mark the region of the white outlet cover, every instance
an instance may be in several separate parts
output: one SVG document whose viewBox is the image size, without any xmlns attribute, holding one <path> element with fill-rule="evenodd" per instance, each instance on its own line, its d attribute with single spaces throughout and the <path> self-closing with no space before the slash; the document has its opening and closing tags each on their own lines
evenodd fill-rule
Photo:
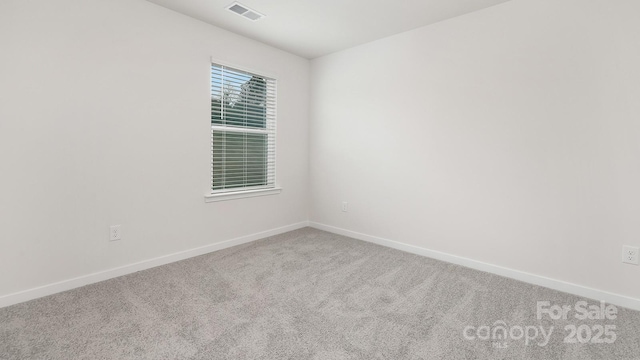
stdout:
<svg viewBox="0 0 640 360">
<path fill-rule="evenodd" d="M 622 262 L 628 264 L 639 265 L 639 256 L 640 248 L 631 246 L 623 246 L 622 258 Z"/>
<path fill-rule="evenodd" d="M 112 225 L 114 226 L 110 226 L 110 241 L 114 241 L 121 240 L 122 238 L 121 225 Z"/>
</svg>

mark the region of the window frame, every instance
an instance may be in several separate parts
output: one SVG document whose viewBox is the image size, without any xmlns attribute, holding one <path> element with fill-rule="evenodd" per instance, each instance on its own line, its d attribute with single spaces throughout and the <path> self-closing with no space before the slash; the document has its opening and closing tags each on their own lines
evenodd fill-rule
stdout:
<svg viewBox="0 0 640 360">
<path fill-rule="evenodd" d="M 220 125 L 212 125 L 211 111 L 208 119 L 210 131 L 211 153 L 209 158 L 210 163 L 209 191 L 205 196 L 205 202 L 212 202 L 278 194 L 282 191 L 282 187 L 278 186 L 276 169 L 277 167 L 277 154 L 276 150 L 277 134 L 277 105 L 278 107 L 277 88 L 278 84 L 277 75 L 268 73 L 264 71 L 252 69 L 245 66 L 230 63 L 211 57 L 209 63 L 209 91 L 211 99 L 211 86 L 212 66 L 216 65 L 233 70 L 237 70 L 243 72 L 270 80 L 274 82 L 273 88 L 274 100 L 273 128 L 272 133 L 274 138 L 272 144 L 268 141 L 268 152 L 273 151 L 273 158 L 266 160 L 274 163 L 266 165 L 272 173 L 273 184 L 214 190 L 213 187 L 214 176 L 213 172 L 214 160 L 213 162 L 214 131 L 227 131 L 231 128 L 231 132 L 240 133 L 264 133 L 268 135 L 269 130 L 262 131 L 249 128 L 242 129 L 237 127 Z M 267 173 L 267 181 L 271 175 Z"/>
</svg>

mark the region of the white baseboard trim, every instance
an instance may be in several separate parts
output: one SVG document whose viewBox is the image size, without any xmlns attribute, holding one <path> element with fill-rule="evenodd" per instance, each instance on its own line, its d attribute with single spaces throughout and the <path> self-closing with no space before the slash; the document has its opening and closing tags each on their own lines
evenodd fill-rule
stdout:
<svg viewBox="0 0 640 360">
<path fill-rule="evenodd" d="M 258 240 L 263 238 L 280 234 L 298 229 L 303 228 L 308 226 L 308 221 L 298 223 L 289 225 L 224 241 L 155 258 L 107 270 L 101 271 L 78 277 L 30 289 L 2 296 L 0 296 L 0 308 L 39 298 L 91 284 L 148 269 L 224 249 Z"/>
<path fill-rule="evenodd" d="M 640 311 L 640 299 L 630 297 L 595 289 L 580 285 L 499 266 L 424 248 L 344 229 L 310 221 L 308 226 L 318 229 L 395 249 L 470 268 L 517 280 L 528 283 L 587 298 L 605 302 L 630 309 Z"/>
</svg>

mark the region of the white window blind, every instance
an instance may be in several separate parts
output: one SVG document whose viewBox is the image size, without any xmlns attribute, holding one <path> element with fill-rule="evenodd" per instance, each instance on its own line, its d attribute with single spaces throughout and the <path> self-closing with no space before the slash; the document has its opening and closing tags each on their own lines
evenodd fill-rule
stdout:
<svg viewBox="0 0 640 360">
<path fill-rule="evenodd" d="M 276 125 L 276 80 L 263 76 L 216 64 L 211 65 L 211 119 L 212 141 L 212 193 L 273 188 L 275 184 L 275 147 Z"/>
</svg>

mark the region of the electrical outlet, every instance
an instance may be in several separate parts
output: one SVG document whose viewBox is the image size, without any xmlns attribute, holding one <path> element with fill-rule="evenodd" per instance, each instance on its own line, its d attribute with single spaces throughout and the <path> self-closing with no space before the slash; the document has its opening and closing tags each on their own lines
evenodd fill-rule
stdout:
<svg viewBox="0 0 640 360">
<path fill-rule="evenodd" d="M 622 262 L 628 264 L 639 265 L 639 248 L 637 247 L 627 246 L 623 246 Z"/>
<path fill-rule="evenodd" d="M 110 226 L 110 241 L 115 241 L 120 240 L 122 239 L 121 226 L 122 225 L 112 225 L 114 226 Z"/>
<path fill-rule="evenodd" d="M 346 202 L 342 202 L 341 207 L 341 208 L 343 212 L 347 212 L 348 210 L 348 203 Z"/>
</svg>

